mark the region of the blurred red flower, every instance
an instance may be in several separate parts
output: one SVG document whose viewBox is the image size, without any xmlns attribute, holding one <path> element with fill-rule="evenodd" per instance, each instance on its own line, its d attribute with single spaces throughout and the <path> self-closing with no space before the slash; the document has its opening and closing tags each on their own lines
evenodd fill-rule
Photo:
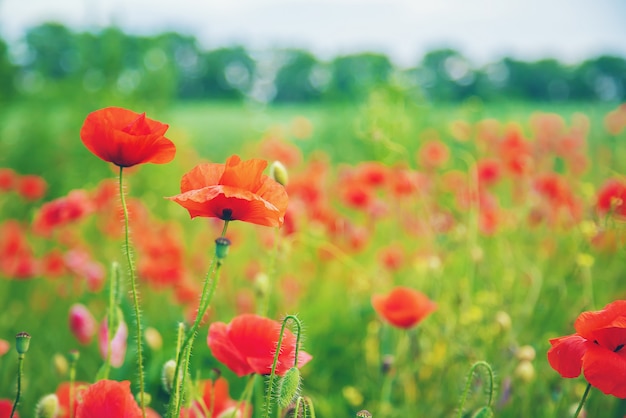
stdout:
<svg viewBox="0 0 626 418">
<path fill-rule="evenodd" d="M 11 415 L 12 408 L 13 402 L 5 399 L 0 399 L 0 418 L 9 418 Z M 19 418 L 19 414 L 17 413 L 18 412 L 14 413 L 13 418 Z"/>
<path fill-rule="evenodd" d="M 134 399 L 130 389 L 130 381 L 125 381 L 101 380 L 89 386 L 82 394 L 82 398 L 78 404 L 75 417 L 78 418 L 142 418 L 142 411 Z"/>
<path fill-rule="evenodd" d="M 604 183 L 598 192 L 597 197 L 597 202 L 596 206 L 599 213 L 603 214 L 612 214 L 622 218 L 626 218 L 626 183 L 615 179 L 610 179 Z"/>
<path fill-rule="evenodd" d="M 91 152 L 104 161 L 111 162 L 120 167 L 130 167 L 138 164 L 147 163 L 163 164 L 169 162 L 174 158 L 176 150 L 175 145 L 168 139 L 163 136 L 167 130 L 169 125 L 147 118 L 144 113 L 139 114 L 127 109 L 115 107 L 108 107 L 90 113 L 85 120 L 80 133 L 82 141 Z"/>
<path fill-rule="evenodd" d="M 45 194 L 47 190 L 47 184 L 45 180 L 41 177 L 36 175 L 26 175 L 19 178 L 17 182 L 17 191 L 24 199 L 32 201 L 41 199 Z"/>
<path fill-rule="evenodd" d="M 240 377 L 246 375 L 254 373 L 265 375 L 270 374 L 276 349 L 280 335 L 281 323 L 271 319 L 252 314 L 244 314 L 236 317 L 228 324 L 216 322 L 210 325 L 207 343 L 215 358 L 226 366 Z M 280 352 L 276 368 L 276 375 L 282 375 L 294 366 L 296 337 L 291 331 L 285 329 Z M 313 356 L 299 349 L 298 367 L 302 367 L 311 360 Z"/>
<path fill-rule="evenodd" d="M 53 229 L 60 227 L 79 220 L 90 214 L 94 209 L 92 201 L 86 191 L 82 190 L 72 190 L 68 195 L 43 204 L 36 214 L 33 223 L 33 231 L 44 236 L 49 236 Z"/>
<path fill-rule="evenodd" d="M 239 402 L 230 398 L 229 391 L 228 382 L 225 378 L 221 377 L 214 382 L 210 380 L 206 380 L 200 383 L 202 391 L 201 396 L 199 400 L 195 400 L 189 408 L 182 408 L 180 415 L 181 418 L 215 418 L 235 416 L 239 418 L 249 418 L 252 414 L 252 408 L 248 403 L 244 402 L 239 406 L 239 414 L 234 414 Z M 210 416 L 205 415 L 204 411 L 212 411 Z"/>
<path fill-rule="evenodd" d="M 0 192 L 4 192 L 12 190 L 14 188 L 17 181 L 17 175 L 13 169 L 7 168 L 0 168 Z"/>
<path fill-rule="evenodd" d="M 626 344 L 626 300 L 619 300 L 606 305 L 603 310 L 583 312 L 576 320 L 574 326 L 576 334 L 561 337 L 550 340 L 551 347 L 546 355 L 552 368 L 565 378 L 574 378 L 579 376 L 582 371 L 587 382 L 605 393 L 624 399 L 626 398 L 626 350 L 622 350 Z"/>
<path fill-rule="evenodd" d="M 436 304 L 425 295 L 413 289 L 405 287 L 399 286 L 393 289 L 388 295 L 372 295 L 371 302 L 376 312 L 384 319 L 392 325 L 401 328 L 407 329 L 417 325 L 420 322 L 437 308 Z"/>
<path fill-rule="evenodd" d="M 72 389 L 70 382 L 61 382 L 57 388 L 56 393 L 59 403 L 59 407 L 58 418 L 69 418 L 71 415 L 76 417 L 76 411 L 78 399 L 82 398 L 82 394 L 90 384 L 83 382 L 74 382 L 73 384 L 72 403 L 71 401 L 73 412 L 74 413 L 70 414 L 70 389 Z"/>
<path fill-rule="evenodd" d="M 192 218 L 199 216 L 204 217 L 212 217 L 224 220 L 239 220 L 259 225 L 279 227 L 283 224 L 288 201 L 288 197 L 284 187 L 261 172 L 268 166 L 266 161 L 258 159 L 242 161 L 236 154 L 227 159 L 226 164 L 208 163 L 198 165 L 184 175 L 181 181 L 181 194 L 169 198 L 188 210 Z"/>
</svg>

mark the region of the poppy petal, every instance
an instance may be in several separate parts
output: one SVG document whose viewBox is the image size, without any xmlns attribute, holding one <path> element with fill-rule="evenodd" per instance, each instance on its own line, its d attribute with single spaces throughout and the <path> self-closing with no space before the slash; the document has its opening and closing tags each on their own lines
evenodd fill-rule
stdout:
<svg viewBox="0 0 626 418">
<path fill-rule="evenodd" d="M 245 358 L 240 353 L 238 349 L 230 340 L 228 334 L 228 327 L 226 323 L 217 322 L 210 325 L 209 331 L 207 339 L 207 343 L 214 357 L 240 377 L 254 373 L 254 371 L 247 362 Z"/>
<path fill-rule="evenodd" d="M 574 325 L 578 334 L 590 340 L 594 340 L 593 332 L 601 328 L 609 327 L 626 328 L 626 300 L 617 300 L 605 306 L 602 310 L 598 311 L 583 312 L 577 319 Z"/>
<path fill-rule="evenodd" d="M 262 173 L 267 166 L 267 161 L 258 159 L 254 159 L 243 161 L 235 154 L 227 159 L 224 171 L 219 181 L 219 184 L 247 190 L 251 191 L 256 193 L 262 184 Z"/>
<path fill-rule="evenodd" d="M 603 348 L 595 344 L 590 344 L 582 360 L 583 366 L 583 372 L 586 379 L 591 385 L 601 390 L 603 393 L 612 395 L 626 400 L 626 381 L 623 376 L 626 376 L 626 351 L 617 353 Z"/>
<path fill-rule="evenodd" d="M 589 346 L 593 344 L 580 336 L 575 334 L 550 340 L 551 347 L 547 354 L 548 360 L 552 368 L 558 372 L 562 377 L 569 378 L 574 378 L 580 376 L 582 365 L 582 359 Z"/>
</svg>

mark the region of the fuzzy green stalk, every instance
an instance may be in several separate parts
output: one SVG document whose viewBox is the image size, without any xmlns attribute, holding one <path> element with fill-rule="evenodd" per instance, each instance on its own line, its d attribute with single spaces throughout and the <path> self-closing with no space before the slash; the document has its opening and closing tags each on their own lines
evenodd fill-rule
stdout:
<svg viewBox="0 0 626 418">
<path fill-rule="evenodd" d="M 201 322 L 211 301 L 217 286 L 217 280 L 222 263 L 217 256 L 213 258 L 204 282 L 197 314 L 193 324 L 188 332 L 182 345 L 176 357 L 176 367 L 174 377 L 174 384 L 172 398 L 168 407 L 167 418 L 174 418 L 179 417 L 182 404 L 183 397 L 181 392 L 184 388 L 189 361 L 191 354 L 191 349 Z M 226 234 L 229 221 L 226 220 L 220 237 L 224 238 Z M 183 369 L 183 373 L 179 381 L 179 376 Z"/>
<path fill-rule="evenodd" d="M 294 364 L 297 369 L 301 332 L 301 322 L 295 315 L 288 315 L 283 319 L 275 354 L 272 366 L 266 394 L 265 405 L 264 418 L 270 418 L 271 395 L 274 388 L 274 380 L 276 373 L 276 368 L 284 334 L 287 322 L 290 318 L 296 325 L 297 330 Z"/>
<path fill-rule="evenodd" d="M 478 367 L 482 367 L 486 370 L 489 377 L 488 398 L 487 407 L 491 407 L 493 399 L 494 391 L 494 376 L 493 371 L 491 367 L 487 362 L 483 361 L 476 361 L 471 367 L 466 380 L 466 384 L 463 392 L 458 410 L 458 418 L 461 418 L 463 415 L 463 410 L 467 396 L 470 390 L 473 375 L 475 371 Z"/>
<path fill-rule="evenodd" d="M 119 287 L 120 276 L 119 265 L 117 262 L 113 262 L 111 267 L 112 271 L 109 286 L 109 301 L 107 321 L 108 332 L 107 335 L 107 354 L 104 365 L 98 375 L 98 380 L 104 379 L 108 379 L 110 371 L 110 361 L 112 353 L 112 340 L 114 335 L 113 331 L 116 312 L 116 304 L 118 303 Z"/>
<path fill-rule="evenodd" d="M 131 252 L 129 234 L 129 217 L 123 186 L 123 167 L 120 166 L 119 175 L 119 188 L 121 203 L 123 209 L 125 234 L 124 249 L 126 254 L 129 270 L 135 317 L 136 321 L 136 328 L 135 332 L 136 336 L 138 373 L 139 377 L 140 405 L 142 413 L 142 417 L 146 418 L 146 411 L 145 407 L 143 358 L 142 337 L 141 312 L 139 302 L 134 263 Z M 111 328 L 109 328 L 109 335 L 111 332 Z"/>
<path fill-rule="evenodd" d="M 231 418 L 236 418 L 237 414 L 241 407 L 244 402 L 249 402 L 252 395 L 255 382 L 258 375 L 256 374 L 252 374 L 245 386 L 244 390 L 237 403 L 235 409 L 231 415 Z M 247 416 L 245 409 L 243 416 Z M 248 405 L 246 408 L 247 409 Z"/>
<path fill-rule="evenodd" d="M 23 363 L 25 355 L 20 353 L 18 356 L 18 363 L 17 386 L 17 391 L 10 416 L 10 418 L 13 418 L 17 408 L 21 395 L 21 383 L 23 371 Z"/>
<path fill-rule="evenodd" d="M 591 384 L 588 384 L 583 395 L 576 411 L 574 415 L 574 418 L 578 418 L 578 417 L 581 412 L 589 394 L 591 388 Z"/>
</svg>

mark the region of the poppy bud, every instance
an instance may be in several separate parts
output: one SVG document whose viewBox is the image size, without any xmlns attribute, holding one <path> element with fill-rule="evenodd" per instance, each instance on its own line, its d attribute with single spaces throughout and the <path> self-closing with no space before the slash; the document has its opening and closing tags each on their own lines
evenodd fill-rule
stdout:
<svg viewBox="0 0 626 418">
<path fill-rule="evenodd" d="M 70 350 L 67 355 L 68 361 L 69 359 L 70 364 L 75 364 L 78 360 L 80 356 L 80 352 L 77 350 Z"/>
<path fill-rule="evenodd" d="M 372 414 L 367 410 L 362 410 L 358 412 L 357 411 L 356 416 L 358 418 L 372 418 Z"/>
<path fill-rule="evenodd" d="M 220 237 L 215 240 L 216 247 L 215 252 L 216 258 L 217 256 L 218 261 L 223 260 L 228 254 L 228 250 L 231 243 L 231 242 L 228 238 L 224 237 Z"/>
<path fill-rule="evenodd" d="M 84 304 L 75 304 L 70 308 L 69 315 L 69 326 L 72 333 L 81 345 L 86 345 L 90 343 L 97 330 L 97 323 L 90 311 Z"/>
<path fill-rule="evenodd" d="M 524 382 L 527 383 L 533 380 L 535 376 L 535 370 L 533 364 L 529 361 L 524 360 L 519 363 L 515 370 L 515 376 Z"/>
<path fill-rule="evenodd" d="M 59 400 L 56 394 L 50 394 L 41 398 L 37 404 L 36 408 L 35 417 L 38 418 L 56 418 L 59 411 Z"/>
<path fill-rule="evenodd" d="M 393 366 L 394 362 L 395 359 L 393 355 L 389 354 L 385 355 L 384 354 L 381 365 L 381 370 L 383 374 L 384 375 L 388 374 L 391 370 Z"/>
<path fill-rule="evenodd" d="M 27 353 L 29 349 L 30 341 L 31 337 L 28 333 L 24 332 L 21 332 L 16 335 L 16 352 L 17 350 L 19 356 L 21 357 Z"/>
<path fill-rule="evenodd" d="M 145 329 L 144 336 L 147 344 L 152 350 L 157 351 L 161 349 L 163 344 L 163 340 L 161 334 L 154 327 L 148 327 Z"/>
<path fill-rule="evenodd" d="M 512 324 L 512 322 L 511 318 L 509 314 L 503 311 L 499 311 L 496 315 L 496 322 L 502 331 L 507 331 L 511 328 Z"/>
<path fill-rule="evenodd" d="M 150 404 L 152 399 L 150 394 L 145 392 L 143 392 L 144 403 L 146 406 Z M 135 399 L 138 404 L 141 404 L 141 394 L 140 392 L 135 395 Z"/>
<path fill-rule="evenodd" d="M 517 358 L 521 361 L 532 361 L 534 360 L 536 355 L 535 350 L 532 346 L 528 345 L 526 345 L 519 348 L 516 353 Z"/>
<path fill-rule="evenodd" d="M 68 371 L 68 362 L 64 355 L 57 353 L 53 356 L 53 363 L 54 369 L 59 377 L 64 376 Z"/>
<path fill-rule="evenodd" d="M 170 394 L 174 384 L 174 380 L 176 367 L 176 362 L 173 360 L 168 360 L 163 366 L 161 376 L 161 378 L 164 390 Z"/>
<path fill-rule="evenodd" d="M 286 187 L 288 183 L 288 173 L 286 167 L 279 161 L 274 161 L 270 166 L 269 171 L 270 177 L 283 186 Z"/>
<path fill-rule="evenodd" d="M 291 367 L 284 375 L 279 382 L 277 393 L 277 403 L 281 408 L 285 408 L 298 396 L 300 389 L 301 376 L 298 367 Z"/>
<path fill-rule="evenodd" d="M 270 289 L 269 288 L 270 284 L 268 275 L 264 273 L 259 273 L 255 275 L 253 285 L 254 285 L 254 289 L 256 293 L 259 298 L 264 298 L 268 293 Z"/>
</svg>

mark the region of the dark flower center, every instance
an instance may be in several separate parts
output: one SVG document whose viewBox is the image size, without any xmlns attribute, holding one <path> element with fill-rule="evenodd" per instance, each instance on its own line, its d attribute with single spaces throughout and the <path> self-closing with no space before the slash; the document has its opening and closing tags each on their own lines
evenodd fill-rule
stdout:
<svg viewBox="0 0 626 418">
<path fill-rule="evenodd" d="M 617 353 L 618 352 L 624 347 L 624 344 L 621 344 L 617 346 L 613 352 Z"/>
<path fill-rule="evenodd" d="M 228 221 L 232 220 L 232 216 L 233 212 L 232 209 L 228 208 L 226 208 L 222 210 L 222 214 L 221 219 L 224 220 L 228 220 Z"/>
</svg>

